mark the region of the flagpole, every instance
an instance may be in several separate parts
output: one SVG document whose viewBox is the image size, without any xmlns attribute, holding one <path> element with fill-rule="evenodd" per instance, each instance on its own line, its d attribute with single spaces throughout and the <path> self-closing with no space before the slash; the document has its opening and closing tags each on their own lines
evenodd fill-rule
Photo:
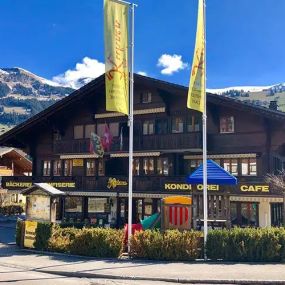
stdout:
<svg viewBox="0 0 285 285">
<path fill-rule="evenodd" d="M 208 208 L 207 187 L 207 112 L 206 114 L 207 110 L 206 104 L 207 105 L 206 83 L 206 0 L 203 0 L 204 26 L 204 61 L 205 65 L 204 76 L 204 92 L 205 92 L 204 96 L 205 100 L 204 107 L 204 111 L 202 116 L 203 124 L 203 193 L 204 225 L 204 259 L 207 260 L 206 246 L 208 231 Z"/>
<path fill-rule="evenodd" d="M 130 241 L 132 233 L 132 198 L 133 176 L 133 170 L 132 172 L 133 164 L 133 108 L 134 74 L 134 9 L 136 5 L 133 3 L 129 6 L 131 6 L 131 46 L 130 69 L 130 87 L 129 114 L 129 163 L 128 196 L 128 252 L 130 255 Z"/>
</svg>

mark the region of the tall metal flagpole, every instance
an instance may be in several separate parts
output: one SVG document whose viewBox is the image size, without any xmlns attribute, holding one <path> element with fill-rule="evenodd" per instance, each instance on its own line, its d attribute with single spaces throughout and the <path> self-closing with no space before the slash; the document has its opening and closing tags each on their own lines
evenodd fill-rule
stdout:
<svg viewBox="0 0 285 285">
<path fill-rule="evenodd" d="M 204 257 L 205 261 L 207 259 L 206 246 L 208 231 L 208 208 L 207 187 L 207 115 L 206 111 L 207 111 L 206 105 L 207 101 L 206 88 L 206 0 L 203 0 L 204 26 L 204 61 L 205 65 L 204 66 L 204 92 L 205 92 L 204 96 L 205 100 L 204 105 L 204 111 L 202 116 L 203 124 L 203 194 L 204 224 Z"/>
<path fill-rule="evenodd" d="M 111 0 L 121 4 L 128 5 L 131 9 L 131 24 L 130 31 L 131 29 L 130 46 L 130 51 L 129 70 L 130 74 L 129 81 L 130 90 L 129 95 L 129 114 L 128 118 L 129 134 L 129 165 L 128 188 L 128 253 L 130 253 L 130 240 L 132 233 L 132 197 L 133 175 L 133 107 L 134 85 L 134 9 L 139 5 L 122 0 Z"/>
<path fill-rule="evenodd" d="M 134 82 L 134 9 L 137 5 L 133 3 L 131 5 L 131 46 L 130 69 L 130 97 L 129 102 L 130 106 L 129 111 L 130 109 L 129 116 L 129 168 L 128 191 L 128 253 L 130 253 L 130 241 L 132 233 L 132 197 L 133 175 L 133 104 Z"/>
</svg>

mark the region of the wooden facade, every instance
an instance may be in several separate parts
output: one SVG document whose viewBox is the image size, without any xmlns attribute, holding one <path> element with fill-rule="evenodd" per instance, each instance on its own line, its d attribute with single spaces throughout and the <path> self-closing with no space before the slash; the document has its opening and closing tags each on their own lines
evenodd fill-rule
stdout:
<svg viewBox="0 0 285 285">
<path fill-rule="evenodd" d="M 6 133 L 0 137 L 0 145 L 23 148 L 33 158 L 33 177 L 2 178 L 3 187 L 11 190 L 22 189 L 36 182 L 47 182 L 67 193 L 67 198 L 59 203 L 63 215 L 58 218 L 66 218 L 89 221 L 100 225 L 107 224 L 119 226 L 126 222 L 127 212 L 128 164 L 128 135 L 127 116 L 105 111 L 104 76 L 101 76 L 52 106 Z M 207 94 L 208 135 L 208 156 L 225 168 L 238 178 L 239 185 L 232 187 L 209 185 L 209 219 L 216 225 L 266 226 L 281 223 L 279 213 L 283 196 L 269 187 L 263 180 L 266 173 L 282 170 L 285 159 L 285 114 L 276 110 L 272 110 L 213 94 Z M 198 228 L 202 219 L 201 186 L 187 185 L 185 177 L 202 162 L 202 129 L 201 114 L 186 108 L 187 88 L 177 85 L 142 76 L 135 75 L 134 122 L 134 163 L 133 167 L 134 215 L 135 222 L 160 210 L 160 199 L 169 195 L 187 195 L 193 197 L 193 225 Z M 90 152 L 90 134 L 93 132 L 103 137 L 106 124 L 112 135 L 112 143 L 102 159 Z"/>
</svg>

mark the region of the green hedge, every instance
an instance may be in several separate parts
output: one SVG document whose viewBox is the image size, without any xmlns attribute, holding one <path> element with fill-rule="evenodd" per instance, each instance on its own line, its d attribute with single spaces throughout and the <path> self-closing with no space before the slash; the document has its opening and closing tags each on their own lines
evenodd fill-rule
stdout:
<svg viewBox="0 0 285 285">
<path fill-rule="evenodd" d="M 75 254 L 87 256 L 98 257 L 118 257 L 122 251 L 123 239 L 124 234 L 122 230 L 109 229 L 99 228 L 84 228 L 78 231 L 73 240 L 70 244 L 70 253 Z"/>
<path fill-rule="evenodd" d="M 21 247 L 23 246 L 23 242 L 24 228 L 24 221 L 18 219 L 16 223 L 16 233 L 15 237 L 17 246 Z"/>
<path fill-rule="evenodd" d="M 243 262 L 241 261 L 254 262 L 266 262 L 283 261 L 285 258 L 285 228 L 260 228 L 256 229 L 252 228 L 235 228 L 228 230 L 214 230 L 209 232 L 207 240 L 207 254 L 208 258 L 215 260 L 221 259 L 225 261 L 236 261 Z"/>
<path fill-rule="evenodd" d="M 183 261 L 190 260 L 194 260 L 201 257 L 202 251 L 203 242 L 202 237 L 202 233 L 197 231 L 185 231 L 181 232 L 177 230 L 169 230 L 163 233 L 162 233 L 157 230 L 148 230 L 144 231 L 139 231 L 134 234 L 131 239 L 131 258 L 141 258 L 157 260 L 178 260 Z"/>
<path fill-rule="evenodd" d="M 47 222 L 38 222 L 38 224 L 36 230 L 36 236 L 34 244 L 35 248 L 39 250 L 48 250 L 49 247 L 48 243 L 50 238 L 52 234 L 52 224 Z"/>
</svg>

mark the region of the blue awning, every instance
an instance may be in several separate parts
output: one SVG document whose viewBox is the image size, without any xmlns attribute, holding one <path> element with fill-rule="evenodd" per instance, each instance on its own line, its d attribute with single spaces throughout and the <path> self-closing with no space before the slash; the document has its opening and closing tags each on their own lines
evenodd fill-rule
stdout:
<svg viewBox="0 0 285 285">
<path fill-rule="evenodd" d="M 237 178 L 235 177 L 225 170 L 215 162 L 212 160 L 207 160 L 207 183 L 209 184 L 222 185 L 236 185 L 237 183 Z M 203 182 L 203 164 L 201 164 L 191 175 L 187 176 L 187 183 L 192 184 L 202 184 Z"/>
</svg>

